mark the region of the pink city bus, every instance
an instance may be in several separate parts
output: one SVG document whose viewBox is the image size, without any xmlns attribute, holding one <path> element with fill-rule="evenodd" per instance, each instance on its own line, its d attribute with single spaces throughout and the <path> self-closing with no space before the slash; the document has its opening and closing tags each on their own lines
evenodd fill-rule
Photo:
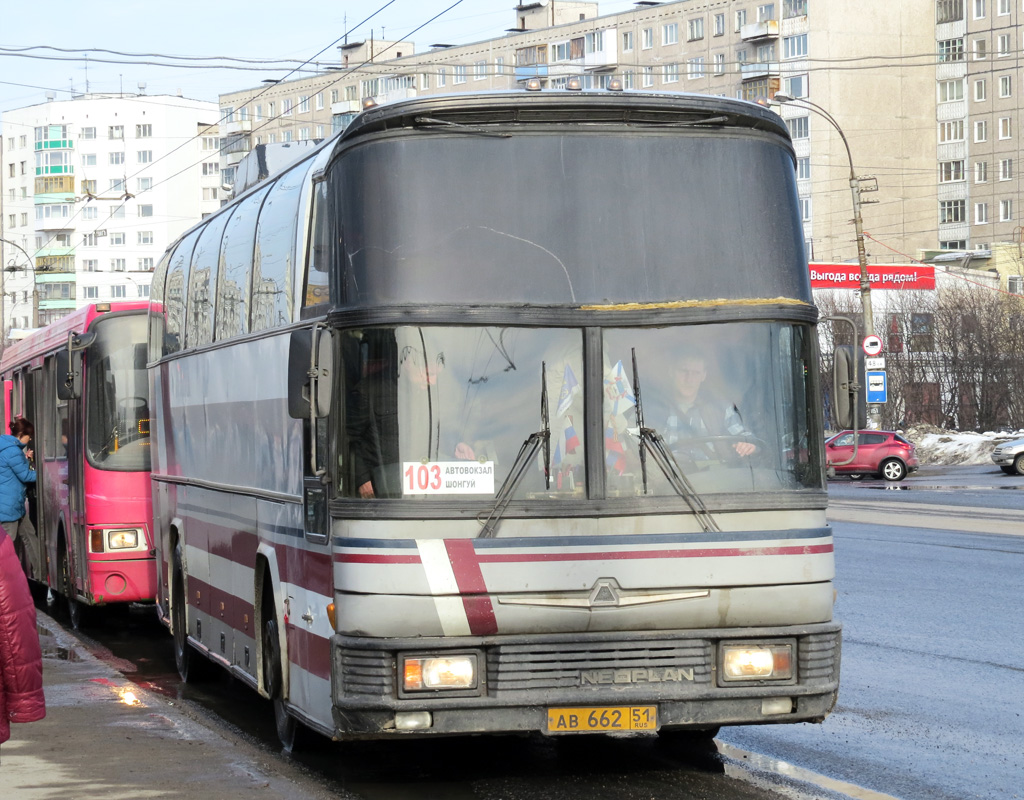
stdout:
<svg viewBox="0 0 1024 800">
<path fill-rule="evenodd" d="M 5 349 L 1 363 L 6 423 L 21 415 L 33 423 L 35 430 L 34 453 L 37 478 L 35 501 L 28 501 L 37 532 L 35 539 L 17 542 L 18 553 L 30 579 L 47 585 L 65 597 L 72 625 L 78 628 L 88 607 L 151 601 L 155 598 L 154 554 L 151 535 L 149 408 L 145 353 L 147 303 L 143 302 L 97 303 L 80 309 Z"/>
</svg>

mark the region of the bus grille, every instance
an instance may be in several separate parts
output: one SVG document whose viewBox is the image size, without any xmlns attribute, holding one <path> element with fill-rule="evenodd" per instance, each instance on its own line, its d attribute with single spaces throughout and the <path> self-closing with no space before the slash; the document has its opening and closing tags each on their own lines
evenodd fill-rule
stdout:
<svg viewBox="0 0 1024 800">
<path fill-rule="evenodd" d="M 806 635 L 800 638 L 798 652 L 798 677 L 801 684 L 826 684 L 837 679 L 836 670 L 839 654 L 839 632 Z"/>
<path fill-rule="evenodd" d="M 340 654 L 342 671 L 343 693 L 347 696 L 370 696 L 381 697 L 393 694 L 393 667 L 394 657 L 392 653 L 385 651 L 359 650 L 343 648 Z"/>
<path fill-rule="evenodd" d="M 595 689 L 607 688 L 609 684 L 622 688 L 640 683 L 664 682 L 667 687 L 674 684 L 708 684 L 711 679 L 711 646 L 706 640 L 646 640 L 640 642 L 618 641 L 524 645 L 503 645 L 491 649 L 488 655 L 487 675 L 491 694 L 498 697 L 510 693 L 557 689 L 575 689 L 589 685 Z M 680 678 L 680 673 L 689 676 L 692 670 L 692 678 Z"/>
</svg>

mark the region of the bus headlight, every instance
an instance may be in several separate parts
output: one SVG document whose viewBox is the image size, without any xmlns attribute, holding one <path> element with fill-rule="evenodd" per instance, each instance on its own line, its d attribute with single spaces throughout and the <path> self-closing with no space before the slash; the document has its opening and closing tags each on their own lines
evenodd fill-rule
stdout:
<svg viewBox="0 0 1024 800">
<path fill-rule="evenodd" d="M 133 549 L 137 547 L 139 540 L 139 532 L 135 529 L 123 529 L 119 530 L 111 530 L 107 532 L 107 537 L 109 549 L 113 550 L 124 549 Z"/>
<path fill-rule="evenodd" d="M 785 680 L 793 678 L 793 644 L 761 643 L 757 644 L 743 643 L 741 644 L 721 644 L 720 651 L 721 680 L 726 681 Z"/>
<path fill-rule="evenodd" d="M 426 657 L 406 656 L 402 662 L 403 691 L 461 690 L 477 688 L 477 656 L 473 654 L 441 656 L 432 656 Z"/>
</svg>

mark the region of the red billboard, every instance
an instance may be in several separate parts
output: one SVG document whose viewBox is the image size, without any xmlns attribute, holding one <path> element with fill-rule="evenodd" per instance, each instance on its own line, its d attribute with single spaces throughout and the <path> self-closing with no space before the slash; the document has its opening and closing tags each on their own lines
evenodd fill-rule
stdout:
<svg viewBox="0 0 1024 800">
<path fill-rule="evenodd" d="M 868 265 L 867 268 L 871 289 L 930 290 L 935 289 L 935 274 L 933 265 Z M 812 288 L 845 289 L 860 289 L 860 269 L 858 264 L 833 264 L 812 262 L 809 265 Z"/>
</svg>

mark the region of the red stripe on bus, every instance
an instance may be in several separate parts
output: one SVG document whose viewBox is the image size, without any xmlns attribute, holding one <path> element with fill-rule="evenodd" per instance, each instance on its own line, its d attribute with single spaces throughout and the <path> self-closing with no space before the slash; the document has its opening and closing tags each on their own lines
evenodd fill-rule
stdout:
<svg viewBox="0 0 1024 800">
<path fill-rule="evenodd" d="M 417 564 L 421 563 L 421 558 L 417 555 L 381 555 L 369 554 L 342 553 L 334 555 L 334 560 L 340 563 L 394 564 Z"/>
<path fill-rule="evenodd" d="M 331 647 L 330 640 L 289 623 L 286 627 L 287 632 L 288 654 L 289 662 L 324 680 L 331 680 Z"/>
<path fill-rule="evenodd" d="M 475 550 L 473 540 L 467 539 L 447 539 L 445 544 L 454 575 L 461 595 L 471 631 L 475 635 L 486 635 L 495 634 L 498 630 L 492 602 L 487 590 L 481 569 L 479 557 Z"/>
</svg>

